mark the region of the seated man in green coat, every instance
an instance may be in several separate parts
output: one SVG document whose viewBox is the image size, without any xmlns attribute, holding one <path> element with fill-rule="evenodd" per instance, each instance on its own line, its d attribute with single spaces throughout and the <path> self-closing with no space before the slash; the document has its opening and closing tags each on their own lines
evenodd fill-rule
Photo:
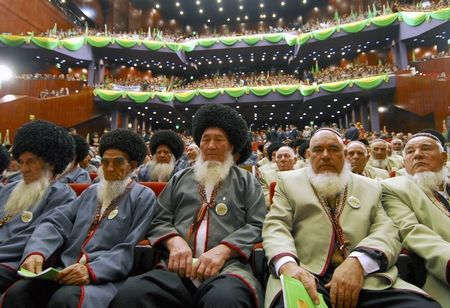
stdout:
<svg viewBox="0 0 450 308">
<path fill-rule="evenodd" d="M 314 301 L 318 303 L 318 292 L 322 293 L 327 305 L 336 307 L 440 307 L 437 303 L 430 298 L 420 289 L 397 278 L 397 270 L 394 265 L 401 248 L 397 229 L 380 204 L 381 188 L 380 182 L 351 173 L 345 166 L 345 153 L 343 141 L 337 131 L 327 128 L 323 128 L 316 131 L 310 142 L 310 167 L 297 170 L 280 173 L 271 209 L 267 215 L 263 228 L 263 242 L 271 272 L 266 292 L 266 307 L 284 307 L 279 275 L 287 275 L 301 281 Z"/>
<path fill-rule="evenodd" d="M 406 174 L 383 182 L 383 195 L 382 202 L 387 212 L 399 229 L 403 247 L 415 253 L 424 259 L 428 273 L 424 288 L 433 297 L 445 307 L 450 307 L 450 208 L 449 201 L 450 187 L 448 183 L 448 169 L 446 168 L 447 154 L 438 138 L 430 133 L 419 133 L 412 136 L 405 146 L 405 168 Z"/>
</svg>

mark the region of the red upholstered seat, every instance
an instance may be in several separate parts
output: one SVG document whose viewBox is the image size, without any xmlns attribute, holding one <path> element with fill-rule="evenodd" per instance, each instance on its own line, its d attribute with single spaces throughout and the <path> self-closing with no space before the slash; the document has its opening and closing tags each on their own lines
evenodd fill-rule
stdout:
<svg viewBox="0 0 450 308">
<path fill-rule="evenodd" d="M 153 191 L 155 194 L 157 198 L 162 190 L 163 190 L 167 183 L 165 182 L 138 182 L 141 184 L 148 187 L 153 190 Z"/>
<path fill-rule="evenodd" d="M 69 184 L 68 184 L 75 192 L 77 196 L 81 195 L 82 192 L 90 186 L 90 184 L 88 183 L 71 183 Z"/>
<path fill-rule="evenodd" d="M 90 172 L 89 174 L 91 181 L 93 181 L 97 178 L 98 174 L 95 172 Z"/>
<path fill-rule="evenodd" d="M 276 186 L 276 182 L 271 182 L 269 188 L 269 199 L 270 205 L 272 205 L 273 199 L 274 194 Z"/>
</svg>

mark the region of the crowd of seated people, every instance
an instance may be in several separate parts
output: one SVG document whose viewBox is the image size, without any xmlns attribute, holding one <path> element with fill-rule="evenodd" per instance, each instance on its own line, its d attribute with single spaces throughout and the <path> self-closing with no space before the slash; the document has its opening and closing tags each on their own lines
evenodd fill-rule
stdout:
<svg viewBox="0 0 450 308">
<path fill-rule="evenodd" d="M 282 302 L 279 275 L 290 276 L 302 282 L 313 301 L 318 304 L 318 291 L 328 306 L 341 302 L 343 307 L 371 305 L 384 307 L 400 301 L 420 307 L 439 307 L 436 300 L 445 307 L 449 297 L 448 272 L 448 254 L 450 239 L 447 173 L 448 166 L 443 136 L 435 131 L 423 131 L 415 135 L 390 132 L 366 132 L 360 123 L 342 129 L 336 125 L 298 128 L 294 126 L 252 132 L 252 140 L 261 144 L 261 152 L 251 145 L 246 124 L 235 110 L 222 105 L 211 105 L 200 108 L 196 115 L 191 135 L 182 136 L 171 131 L 151 131 L 140 136 L 132 131 L 121 129 L 94 136 L 91 148 L 82 136 L 70 136 L 67 131 L 48 122 L 36 121 L 24 125 L 16 134 L 11 154 L 0 149 L 0 165 L 3 170 L 12 158 L 21 176 L 12 182 L 4 181 L 0 190 L 1 225 L 0 232 L 0 301 L 3 307 L 28 307 L 33 303 L 50 303 L 56 306 L 71 303 L 88 307 L 95 303 L 99 307 L 147 306 L 177 303 L 182 295 L 182 303 L 194 306 L 238 302 L 240 307 L 257 307 L 265 302 L 276 307 Z M 165 265 L 136 276 L 129 277 L 132 261 L 132 248 L 146 236 L 152 245 L 169 250 Z M 421 257 L 426 266 L 426 284 L 413 285 L 398 278 L 393 266 L 402 246 Z M 99 166 L 97 184 L 90 185 L 78 198 L 66 184 L 93 156 Z M 247 261 L 253 245 L 262 240 L 271 272 L 265 288 L 255 279 Z M 20 267 L 38 273 L 51 264 L 61 269 L 54 282 L 22 279 L 15 273 Z M 345 215 L 337 225 L 316 223 L 333 218 L 324 214 L 333 202 Z M 139 181 L 169 182 L 158 198 L 158 207 L 154 194 Z M 233 165 L 250 161 L 255 165 L 252 173 Z M 330 261 L 311 262 L 315 257 L 328 253 Z M 307 206 L 310 214 L 299 216 L 296 211 Z M 265 191 L 271 182 L 276 182 L 275 193 Z M 291 225 L 301 221 L 303 227 L 295 232 Z M 347 291 L 357 291 L 356 298 L 344 296 Z M 60 263 L 52 263 L 52 254 L 59 256 Z M 329 234 L 334 234 L 339 245 L 335 245 Z M 301 251 L 296 245 L 299 241 L 303 242 Z M 335 288 L 347 290 L 341 294 Z M 426 176 L 434 181 L 423 181 Z"/>
<path fill-rule="evenodd" d="M 318 84 L 323 83 L 352 79 L 367 77 L 385 74 L 393 74 L 398 70 L 393 64 L 385 63 L 387 64 L 373 66 L 360 64 L 343 67 L 332 66 L 322 69 L 318 72 L 313 73 L 313 82 L 317 82 Z"/>
<path fill-rule="evenodd" d="M 73 74 L 64 74 L 62 73 L 58 75 L 54 74 L 44 73 L 25 73 L 18 75 L 14 78 L 18 79 L 27 80 L 60 80 L 75 81 L 79 81 L 83 80 L 81 75 L 77 73 Z"/>
<path fill-rule="evenodd" d="M 44 89 L 44 90 L 40 92 L 39 97 L 41 99 L 64 96 L 69 95 L 70 95 L 69 89 L 67 88 L 60 88 L 60 90 L 52 90 Z"/>
<path fill-rule="evenodd" d="M 60 38 L 58 39 L 77 37 L 85 35 L 94 36 L 102 36 L 106 35 L 110 37 L 126 39 L 130 39 L 153 40 L 169 42 L 181 42 L 194 39 L 207 38 L 213 38 L 248 35 L 278 33 L 283 33 L 300 34 L 336 26 L 342 24 L 354 22 L 366 19 L 369 17 L 381 16 L 401 11 L 433 11 L 448 7 L 448 0 L 440 0 L 438 1 L 430 1 L 423 5 L 421 1 L 413 1 L 412 4 L 395 2 L 386 6 L 386 3 L 376 3 L 366 9 L 361 8 L 358 11 L 327 18 L 322 18 L 314 20 L 309 20 L 301 25 L 275 26 L 269 26 L 264 28 L 254 29 L 246 29 L 241 32 L 228 30 L 218 31 L 194 32 L 189 34 L 178 31 L 174 31 L 167 29 L 163 29 L 151 28 L 147 31 L 133 31 L 129 32 L 123 31 L 116 31 L 113 29 L 90 29 L 74 28 L 67 30 L 51 29 L 38 35 L 45 37 Z"/>
</svg>

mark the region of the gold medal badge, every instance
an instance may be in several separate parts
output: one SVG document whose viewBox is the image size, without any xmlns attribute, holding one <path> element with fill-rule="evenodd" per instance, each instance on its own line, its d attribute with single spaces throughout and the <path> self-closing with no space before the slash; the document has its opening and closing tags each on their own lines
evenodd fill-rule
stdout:
<svg viewBox="0 0 450 308">
<path fill-rule="evenodd" d="M 216 205 L 215 210 L 216 214 L 220 216 L 223 216 L 227 214 L 228 210 L 227 205 L 224 203 L 220 203 Z"/>
<path fill-rule="evenodd" d="M 109 213 L 108 218 L 108 219 L 112 220 L 113 219 L 117 216 L 118 212 L 118 211 L 119 210 L 115 209 Z"/>
<path fill-rule="evenodd" d="M 21 218 L 22 222 L 27 223 L 31 222 L 33 218 L 33 213 L 29 211 L 24 211 L 21 216 Z"/>
<path fill-rule="evenodd" d="M 359 199 L 353 196 L 350 196 L 348 200 L 348 204 L 354 209 L 359 209 L 361 207 L 361 203 Z"/>
</svg>

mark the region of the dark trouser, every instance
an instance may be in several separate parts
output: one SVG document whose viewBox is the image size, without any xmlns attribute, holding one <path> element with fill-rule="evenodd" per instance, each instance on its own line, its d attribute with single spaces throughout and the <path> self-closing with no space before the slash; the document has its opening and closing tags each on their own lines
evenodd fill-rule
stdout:
<svg viewBox="0 0 450 308">
<path fill-rule="evenodd" d="M 0 267 L 0 295 L 4 293 L 13 283 L 20 279 L 20 277 L 12 270 L 8 268 L 1 266 Z"/>
<path fill-rule="evenodd" d="M 155 269 L 141 275 L 129 278 L 119 290 L 109 307 L 115 307 L 119 308 L 128 307 L 138 308 L 151 307 L 169 307 L 173 308 L 204 307 L 224 308 L 233 307 L 239 308 L 254 307 L 252 292 L 240 279 L 229 275 L 222 275 L 205 280 L 197 289 L 189 279 L 181 279 L 178 274 L 159 269 Z"/>
<path fill-rule="evenodd" d="M 410 291 L 389 288 L 385 290 L 361 290 L 360 295 L 359 293 L 358 307 L 371 308 L 389 307 L 402 308 L 441 308 L 441 305 L 432 299 Z M 318 292 L 322 294 L 325 301 L 328 306 L 331 307 L 329 291 L 322 286 L 319 282 L 318 287 Z M 284 308 L 283 297 L 279 296 L 274 302 L 273 308 Z"/>
<path fill-rule="evenodd" d="M 81 286 L 62 286 L 53 281 L 39 280 L 29 280 L 23 279 L 15 283 L 4 293 L 3 302 L 0 306 L 5 308 L 12 307 L 16 308 L 17 307 L 30 308 L 34 307 L 39 308 L 43 307 L 52 308 L 77 308 L 80 300 L 81 292 Z"/>
</svg>

